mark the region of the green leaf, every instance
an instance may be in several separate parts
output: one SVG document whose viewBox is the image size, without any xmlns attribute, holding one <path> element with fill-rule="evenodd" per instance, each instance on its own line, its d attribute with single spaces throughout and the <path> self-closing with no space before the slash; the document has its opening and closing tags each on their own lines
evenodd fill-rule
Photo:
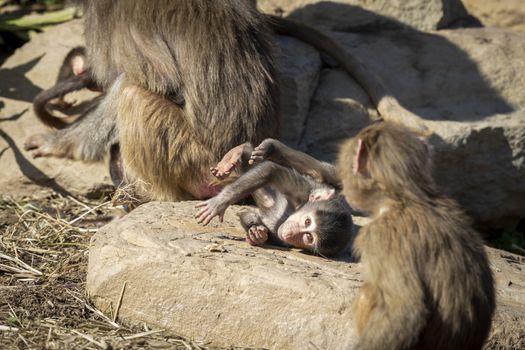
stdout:
<svg viewBox="0 0 525 350">
<path fill-rule="evenodd" d="M 43 26 L 65 22 L 74 18 L 75 12 L 75 8 L 68 8 L 58 11 L 50 12 L 43 14 L 33 14 L 15 18 L 5 15 L 0 15 L 0 30 L 9 31 L 21 31 L 31 29 L 40 30 Z"/>
</svg>

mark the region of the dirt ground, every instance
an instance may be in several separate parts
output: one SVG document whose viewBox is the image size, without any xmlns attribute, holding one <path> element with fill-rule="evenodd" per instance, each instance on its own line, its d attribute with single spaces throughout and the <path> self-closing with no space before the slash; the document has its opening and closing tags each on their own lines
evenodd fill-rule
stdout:
<svg viewBox="0 0 525 350">
<path fill-rule="evenodd" d="M 30 198 L 16 200 L 6 197 L 0 199 L 0 348 L 7 349 L 210 349 L 204 344 L 190 341 L 162 331 L 150 329 L 146 326 L 134 327 L 123 325 L 118 318 L 118 305 L 114 306 L 113 316 L 108 317 L 92 306 L 84 292 L 90 238 L 98 228 L 122 213 L 121 209 L 114 207 L 107 196 L 96 200 L 83 198 L 64 197 L 48 190 L 43 190 Z"/>
</svg>

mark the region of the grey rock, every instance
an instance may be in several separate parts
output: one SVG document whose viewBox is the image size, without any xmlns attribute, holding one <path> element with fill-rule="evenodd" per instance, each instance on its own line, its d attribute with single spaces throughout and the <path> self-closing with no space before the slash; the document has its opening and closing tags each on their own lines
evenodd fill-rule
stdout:
<svg viewBox="0 0 525 350">
<path fill-rule="evenodd" d="M 278 81 L 280 92 L 280 112 L 281 118 L 279 138 L 291 146 L 298 147 L 299 143 L 304 131 L 311 98 L 317 85 L 319 73 L 322 64 L 320 56 L 317 50 L 293 38 L 285 36 L 276 36 L 279 72 Z"/>
<path fill-rule="evenodd" d="M 443 28 L 454 25 L 458 22 L 470 18 L 461 0 L 412 0 L 396 1 L 374 0 L 339 0 L 331 1 L 309 0 L 257 0 L 259 8 L 264 12 L 274 14 L 281 14 L 313 24 L 340 31 L 349 31 L 361 28 L 381 27 L 388 28 L 409 27 L 424 31 Z"/>
<path fill-rule="evenodd" d="M 166 329 L 185 337 L 218 346 L 241 346 L 277 349 L 306 349 L 310 347 L 326 349 L 345 349 L 356 340 L 352 322 L 351 302 L 362 282 L 360 264 L 351 262 L 348 253 L 344 253 L 335 261 L 305 254 L 299 251 L 264 247 L 252 247 L 243 241 L 244 234 L 235 214 L 245 208 L 237 206 L 227 210 L 224 225 L 215 221 L 208 227 L 199 226 L 194 219 L 194 202 L 166 203 L 152 202 L 140 207 L 126 216 L 107 225 L 94 235 L 91 243 L 86 287 L 92 301 L 101 311 L 115 310 L 124 284 L 125 288 L 119 313 L 119 319 L 137 323 L 146 322 L 150 327 Z M 488 249 L 497 283 L 498 310 L 488 348 L 522 348 L 525 344 L 525 262 L 523 258 L 493 249 Z M 366 219 L 356 218 L 359 224 L 366 223 Z"/>
<path fill-rule="evenodd" d="M 311 108 L 307 118 L 306 131 L 301 141 L 301 148 L 316 158 L 331 162 L 335 161 L 339 143 L 344 140 L 355 135 L 373 119 L 378 118 L 377 112 L 362 89 L 344 72 L 338 69 L 326 69 L 322 71 L 320 81 L 311 103 Z"/>
<path fill-rule="evenodd" d="M 525 91 L 522 87 L 525 82 L 525 37 L 521 34 L 491 28 L 453 30 L 425 33 L 414 31 L 398 31 L 364 35 L 345 33 L 331 33 L 332 37 L 364 62 L 369 69 L 377 74 L 402 105 L 422 117 L 427 125 L 436 134 L 430 139 L 435 151 L 435 176 L 442 187 L 460 202 L 477 221 L 497 228 L 511 226 L 525 216 L 525 166 L 524 162 L 525 148 Z M 367 113 L 372 120 L 376 117 L 362 92 L 347 75 L 337 70 L 328 70 L 323 72 L 307 117 L 307 128 L 301 144 L 306 151 L 325 160 L 335 160 L 338 144 L 348 136 L 353 136 L 367 121 Z"/>
</svg>

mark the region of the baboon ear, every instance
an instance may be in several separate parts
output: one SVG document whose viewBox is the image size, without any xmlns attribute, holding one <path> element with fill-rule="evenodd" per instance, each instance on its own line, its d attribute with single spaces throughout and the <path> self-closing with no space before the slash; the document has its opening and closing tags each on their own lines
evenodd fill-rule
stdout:
<svg viewBox="0 0 525 350">
<path fill-rule="evenodd" d="M 368 151 L 365 145 L 361 139 L 358 140 L 357 148 L 354 160 L 353 169 L 354 176 L 355 175 L 359 173 L 363 174 L 367 172 L 368 171 L 367 167 L 368 163 Z"/>
</svg>

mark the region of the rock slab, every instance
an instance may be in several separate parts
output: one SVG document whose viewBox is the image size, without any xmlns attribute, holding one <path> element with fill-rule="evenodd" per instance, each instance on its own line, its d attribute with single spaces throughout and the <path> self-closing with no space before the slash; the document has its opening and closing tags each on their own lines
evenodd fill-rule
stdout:
<svg viewBox="0 0 525 350">
<path fill-rule="evenodd" d="M 152 202 L 138 208 L 123 218 L 106 226 L 93 236 L 91 244 L 86 288 L 91 299 L 97 307 L 106 312 L 116 307 L 122 288 L 126 285 L 118 318 L 138 323 L 145 322 L 152 327 L 164 328 L 188 338 L 223 347 L 236 346 L 276 349 L 345 349 L 356 341 L 352 324 L 351 302 L 362 282 L 360 264 L 352 263 L 347 252 L 336 261 L 308 255 L 296 250 L 279 249 L 268 247 L 251 247 L 243 240 L 244 234 L 235 213 L 247 208 L 235 207 L 227 210 L 224 223 L 203 227 L 197 224 L 193 216 L 195 202 L 166 203 Z M 489 252 L 497 283 L 498 310 L 487 349 L 510 348 L 523 348 L 525 344 L 525 259 L 490 248 Z"/>
<path fill-rule="evenodd" d="M 395 27 L 408 27 L 425 31 L 448 27 L 468 18 L 468 13 L 460 0 L 405 0 L 401 1 L 381 0 L 336 0 L 332 1 L 310 0 L 257 0 L 258 7 L 265 13 L 289 15 L 296 19 L 335 30 L 343 31 L 358 28 L 377 26 L 390 28 Z"/>
</svg>

